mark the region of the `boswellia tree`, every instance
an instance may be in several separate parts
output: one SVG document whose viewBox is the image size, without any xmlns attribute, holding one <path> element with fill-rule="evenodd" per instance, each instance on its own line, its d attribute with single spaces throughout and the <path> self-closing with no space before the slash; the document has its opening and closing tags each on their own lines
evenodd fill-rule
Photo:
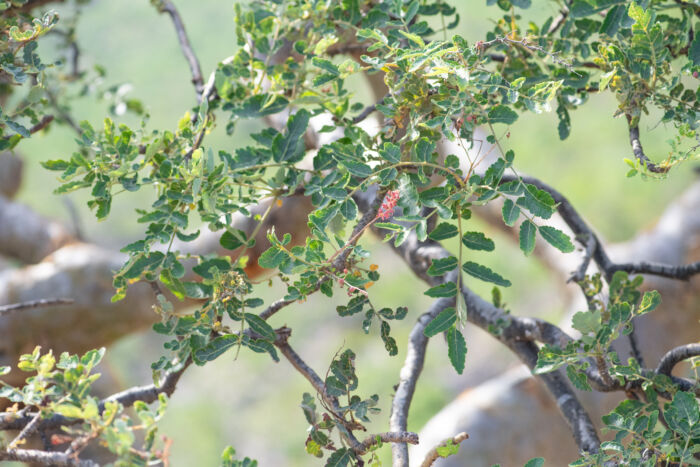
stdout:
<svg viewBox="0 0 700 467">
<path fill-rule="evenodd" d="M 130 127 L 106 117 L 103 126 L 73 118 L 61 91 L 67 82 L 90 79 L 77 69 L 75 26 L 64 27 L 47 0 L 1 0 L 0 150 L 21 150 L 23 141 L 50 125 L 68 125 L 76 134 L 74 154 L 42 163 L 62 181 L 57 193 L 86 190 L 96 218 L 106 218 L 121 192 L 149 191 L 157 198 L 153 204 L 134 207 L 143 235 L 117 255 L 82 243 L 57 226 L 36 218 L 26 230 L 8 234 L 13 211 L 19 225 L 27 219 L 8 198 L 0 198 L 0 252 L 30 266 L 54 252 L 41 268 L 20 268 L 22 280 L 0 282 L 1 357 L 18 358 L 19 364 L 4 361 L 0 429 L 7 433 L 0 458 L 43 465 L 151 465 L 168 462 L 168 449 L 157 434 L 158 421 L 183 372 L 223 356 L 253 351 L 290 364 L 310 383 L 309 393 L 289 395 L 292 405 L 301 404 L 309 429 L 296 435 L 309 460 L 331 466 L 379 465 L 382 450 L 391 449 L 393 466 L 409 466 L 409 444 L 419 444 L 419 435 L 407 430 L 408 415 L 430 338 L 447 340 L 445 363 L 460 374 L 469 369 L 465 328 L 480 327 L 513 352 L 535 374 L 568 426 L 580 454 L 570 465 L 697 465 L 700 441 L 697 373 L 671 374 L 680 361 L 699 362 L 700 345 L 665 335 L 666 353 L 652 363 L 641 356 L 650 341 L 637 335 L 636 326 L 666 298 L 647 285 L 657 277 L 687 282 L 700 272 L 700 262 L 650 261 L 642 253 L 626 262 L 614 261 L 601 240 L 559 189 L 518 169 L 518 148 L 509 146 L 510 125 L 529 115 L 555 110 L 561 140 L 570 136 L 572 112 L 586 105 L 591 94 L 612 93 L 619 104 L 613 118 L 625 119 L 629 144 L 628 175 L 660 183 L 700 153 L 700 3 L 692 0 L 557 0 L 557 15 L 526 22 L 530 0 L 490 0 L 494 28 L 483 38 L 452 35 L 460 20 L 453 5 L 443 0 L 258 0 L 235 4 L 236 47 L 209 73 L 203 74 L 179 12 L 170 0 L 151 0 L 156 11 L 170 16 L 191 75 L 196 101 L 173 128 Z M 378 396 L 365 393 L 355 370 L 366 364 L 348 347 L 328 356 L 329 369 L 313 369 L 294 348 L 294 330 L 277 319 L 288 306 L 315 294 L 343 297 L 337 320 L 355 319 L 370 339 L 382 339 L 386 359 L 405 358 L 400 374 L 385 383 L 394 389 L 390 414 L 378 411 Z M 524 256 L 537 251 L 567 265 L 585 305 L 562 326 L 506 310 L 499 291 L 511 285 L 511 273 L 477 263 L 469 252 L 495 250 L 495 242 L 470 217 L 488 217 L 492 225 L 513 234 Z M 106 343 L 142 324 L 155 322 L 152 330 L 167 337 L 162 353 L 151 357 L 155 383 L 100 398 L 91 390 Z M 381 237 L 426 287 L 420 292 L 435 300 L 427 311 L 375 305 L 373 295 L 387 272 L 358 241 L 372 233 Z M 252 135 L 253 144 L 228 152 L 207 144 L 207 137 L 216 125 L 235 135 L 244 119 L 263 119 L 266 128 Z M 454 432 L 411 461 L 428 465 L 457 454 L 469 459 L 471 433 Z M 651 113 L 675 131 L 664 157 L 644 153 L 642 123 Z M 589 391 L 627 396 L 601 422 L 583 402 Z M 700 230 L 698 194 L 679 216 L 683 250 Z M 45 61 L 38 53 L 39 44 L 58 34 L 73 58 L 63 65 Z M 55 347 L 20 330 L 49 319 L 64 333 Z M 287 287 L 284 296 L 270 302 L 258 286 L 260 276 L 277 278 Z M 403 319 L 417 320 L 404 350 L 398 347 L 391 325 Z M 221 456 L 223 466 L 255 465 L 228 447 Z M 366 78 L 373 104 L 350 90 L 355 76 Z M 480 281 L 494 285 L 492 297 L 482 298 L 469 285 Z M 387 421 L 385 433 L 365 433 L 369 419 Z M 63 280 L 61 287 L 29 288 L 40 274 L 42 281 Z M 139 113 L 142 105 L 126 99 L 118 104 Z M 109 287 L 88 282 L 111 275 Z M 545 460 L 535 456 L 526 465 L 539 467 Z M 13 171 L 8 154 L 0 170 Z M 600 442 L 599 426 L 606 428 L 607 441 Z M 629 356 L 615 349 L 629 342 Z M 84 282 L 64 278 L 83 273 Z M 17 355 L 27 344 L 35 351 Z M 32 290 L 38 300 L 23 300 Z"/>
</svg>

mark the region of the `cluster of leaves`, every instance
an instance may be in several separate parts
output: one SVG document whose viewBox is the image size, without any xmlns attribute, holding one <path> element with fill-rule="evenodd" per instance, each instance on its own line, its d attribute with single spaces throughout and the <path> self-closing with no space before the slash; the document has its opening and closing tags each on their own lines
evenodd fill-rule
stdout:
<svg viewBox="0 0 700 467">
<path fill-rule="evenodd" d="M 491 59 L 500 64 L 504 79 L 513 80 L 524 77 L 531 83 L 559 77 L 561 86 L 557 93 L 557 112 L 560 122 L 558 128 L 560 138 L 565 139 L 571 132 L 570 111 L 585 103 L 590 95 L 608 90 L 614 93 L 620 104 L 614 116 L 625 116 L 632 127 L 638 127 L 643 114 L 650 114 L 660 122 L 673 125 L 678 131 L 667 157 L 659 161 L 661 168 L 667 169 L 683 161 L 697 157 L 699 144 L 698 127 L 700 107 L 700 92 L 698 88 L 698 76 L 700 72 L 700 44 L 698 6 L 692 3 L 660 1 L 594 0 L 573 1 L 567 18 L 557 23 L 551 16 L 540 25 L 531 22 L 525 27 L 520 26 L 517 8 L 528 8 L 531 2 L 497 1 L 498 6 L 506 12 L 487 37 L 488 42 L 503 37 L 525 42 L 495 41 L 489 51 L 498 50 L 500 54 L 491 54 Z M 631 157 L 628 162 L 631 166 L 630 176 L 639 173 L 650 175 L 643 163 Z M 662 114 L 659 119 L 652 111 Z"/>
<path fill-rule="evenodd" d="M 604 373 L 624 387 L 629 383 L 640 384 L 646 401 L 634 400 L 625 400 L 611 413 L 603 418 L 606 427 L 616 432 L 615 440 L 602 443 L 601 452 L 596 455 L 587 455 L 572 465 L 581 466 L 603 465 L 606 461 L 617 461 L 627 465 L 652 466 L 662 462 L 690 462 L 698 448 L 698 404 L 693 394 L 679 391 L 668 376 L 642 369 L 636 358 L 630 358 L 626 364 L 621 362 L 611 346 L 620 335 L 629 335 L 633 330 L 633 318 L 653 311 L 660 303 L 660 295 L 655 291 L 641 293 L 638 289 L 642 284 L 642 276 L 630 280 L 625 272 L 617 271 L 609 284 L 607 304 L 601 300 L 602 283 L 599 275 L 587 279 L 583 285 L 590 300 L 591 310 L 576 313 L 573 318 L 573 327 L 581 333 L 581 338 L 570 342 L 562 348 L 544 344 L 540 351 L 535 373 L 540 374 L 552 371 L 565 365 L 568 377 L 579 390 L 591 391 L 585 370 L 595 364 L 599 372 Z M 660 394 L 674 399 L 663 406 L 659 398 Z"/>
<path fill-rule="evenodd" d="M 469 222 L 472 207 L 503 199 L 502 220 L 510 228 L 520 221 L 519 246 L 527 256 L 534 250 L 537 236 L 566 254 L 575 248 L 566 234 L 546 224 L 558 207 L 550 193 L 520 179 L 514 167 L 514 152 L 503 150 L 503 139 L 523 112 L 544 112 L 556 101 L 560 138 L 567 138 L 571 125 L 569 111 L 585 103 L 590 93 L 611 90 L 620 100 L 619 112 L 636 128 L 641 114 L 657 107 L 679 129 L 673 152 L 660 166 L 667 168 L 693 155 L 681 148 L 690 139 L 695 145 L 700 97 L 690 84 L 700 70 L 697 7 L 689 3 L 575 0 L 567 16 L 521 27 L 519 9 L 529 7 L 530 1 L 493 0 L 504 13 L 486 39 L 472 44 L 458 34 L 449 39 L 446 32 L 457 25 L 456 11 L 441 1 L 403 0 L 326 2 L 261 0 L 236 6 L 237 52 L 216 67 L 212 90 L 170 130 L 134 129 L 106 118 L 102 129 L 82 121 L 77 150 L 71 157 L 44 163 L 46 168 L 61 172 L 59 193 L 88 188 L 93 196 L 89 203 L 100 220 L 108 216 L 116 194 L 148 187 L 156 193 L 156 202 L 139 210 L 138 222 L 145 225 L 143 238 L 123 248 L 129 260 L 114 276 L 115 300 L 124 299 L 129 285 L 142 280 L 167 289 L 177 299 L 198 298 L 203 304 L 191 313 L 175 314 L 172 305 L 159 293 L 157 332 L 171 337 L 165 345 L 168 354 L 152 365 L 155 372 L 167 371 L 190 359 L 201 366 L 231 349 L 248 349 L 278 359 L 276 347 L 281 332 L 252 310 L 265 304 L 245 272 L 246 254 L 272 207 L 291 195 L 306 195 L 315 207 L 308 219 L 311 235 L 304 240 L 268 233 L 269 248 L 258 258 L 258 265 L 273 272 L 287 287 L 286 300 L 302 300 L 319 290 L 329 298 L 340 288 L 351 297 L 336 310 L 343 317 L 364 313 L 362 328 L 368 333 L 375 319 L 389 356 L 399 352 L 388 321 L 404 319 L 411 310 L 405 307 L 375 309 L 368 288 L 381 279 L 376 265 L 364 266 L 370 254 L 355 242 L 372 224 L 398 247 L 414 232 L 420 241 L 446 242 L 455 238 L 458 254 L 434 260 L 426 272 L 438 284 L 424 292 L 429 297 L 454 299 L 455 303 L 430 321 L 424 335 L 446 334 L 450 364 L 462 374 L 468 349 L 461 330 L 467 319 L 460 274 L 506 288 L 512 284 L 503 274 L 463 257 L 463 250 L 495 251 L 495 242 Z M 563 348 L 543 347 L 536 371 L 551 371 L 563 365 L 578 388 L 588 388 L 584 372 L 591 358 L 606 368 L 612 378 L 645 379 L 633 361 L 623 366 L 608 347 L 620 335 L 630 331 L 632 317 L 651 311 L 658 302 L 657 294 L 638 295 L 638 283 L 618 273 L 609 285 L 610 301 L 596 300 L 604 285 L 598 277 L 590 280 L 592 310 L 577 314 L 573 324 L 584 336 Z M 312 427 L 306 450 L 315 456 L 331 449 L 330 461 L 355 458 L 347 446 L 337 447 L 329 436 L 334 429 L 345 439 L 373 412 L 377 397 L 362 400 L 355 394 L 354 354 L 349 349 L 333 362 L 325 383 L 330 397 L 348 396 L 347 405 L 329 411 L 319 421 L 312 396 L 304 397 L 305 413 Z M 3 21 L 14 21 L 1 68 L 18 79 L 43 67 L 34 55 L 34 40 L 54 23 L 50 16 L 25 28 L 16 16 L 4 15 Z M 385 122 L 375 135 L 357 126 L 366 105 L 348 90 L 346 80 L 360 73 L 383 73 L 389 92 L 375 106 Z M 254 144 L 229 152 L 205 146 L 204 137 L 222 117 L 228 118 L 227 130 L 234 133 L 238 120 L 265 117 L 274 124 L 253 136 Z M 391 218 L 360 218 L 357 196 L 374 192 L 378 201 L 387 193 L 398 192 L 397 214 Z M 182 251 L 201 234 L 197 226 L 221 233 L 220 244 L 229 254 L 191 255 Z M 469 140 L 472 150 L 440 158 L 436 144 L 442 138 Z M 489 151 L 473 135 L 479 124 L 490 130 L 486 142 L 504 154 L 484 167 Z M 254 217 L 258 226 L 248 233 L 231 227 L 235 215 Z M 307 165 L 305 135 L 312 130 L 322 142 Z M 427 19 L 438 14 L 449 21 L 435 31 Z M 269 197 L 268 209 L 258 212 L 252 207 Z M 315 118 L 326 120 L 323 128 L 310 128 Z M 635 171 L 648 172 L 638 160 L 632 162 Z M 22 137 L 19 126 L 4 125 Z M 10 134 L 8 146 L 20 138 Z M 225 462 L 235 465 L 230 451 Z"/>
<path fill-rule="evenodd" d="M 35 374 L 27 378 L 25 387 L 17 388 L 1 383 L 0 396 L 15 404 L 12 409 L 19 415 L 27 410 L 36 411 L 41 420 L 56 415 L 78 420 L 80 423 L 64 427 L 65 434 L 52 435 L 51 444 L 58 446 L 71 444 L 79 450 L 91 440 L 96 439 L 111 452 L 118 456 L 116 466 L 145 465 L 162 457 L 162 442 L 157 436 L 157 423 L 164 413 L 167 402 L 166 395 L 160 394 L 156 408 L 150 408 L 146 403 L 138 401 L 134 404 L 135 416 L 129 416 L 119 401 L 107 400 L 102 402 L 91 395 L 91 387 L 101 374 L 91 373 L 104 356 L 104 349 L 89 351 L 82 356 L 63 353 L 57 362 L 51 351 L 42 354 L 37 346 L 32 353 L 21 356 L 18 367 L 22 371 Z M 10 367 L 1 367 L 0 375 L 10 372 Z M 134 446 L 141 436 L 144 442 L 140 448 Z M 27 441 L 18 440 L 17 445 Z"/>
<path fill-rule="evenodd" d="M 570 465 L 577 467 L 585 467 L 611 464 L 650 467 L 662 464 L 681 465 L 696 465 L 697 459 L 698 445 L 697 441 L 700 437 L 700 412 L 696 398 L 692 393 L 677 391 L 672 400 L 662 405 L 658 400 L 655 391 L 646 391 L 648 402 L 636 400 L 625 400 L 609 414 L 603 417 L 606 430 L 616 433 L 613 441 L 606 441 L 601 444 L 601 451 L 595 455 L 587 454 Z"/>
<path fill-rule="evenodd" d="M 5 1 L 0 2 L 0 28 L 7 32 L 0 37 L 0 96 L 8 96 L 16 88 L 30 88 L 13 110 L 6 108 L 3 98 L 4 109 L 0 109 L 0 150 L 12 149 L 24 138 L 30 137 L 32 125 L 38 125 L 45 110 L 46 102 L 43 89 L 46 69 L 54 65 L 42 62 L 37 52 L 37 40 L 50 31 L 58 21 L 58 16 L 51 11 L 38 18 L 34 18 L 18 9 L 27 1 Z"/>
</svg>

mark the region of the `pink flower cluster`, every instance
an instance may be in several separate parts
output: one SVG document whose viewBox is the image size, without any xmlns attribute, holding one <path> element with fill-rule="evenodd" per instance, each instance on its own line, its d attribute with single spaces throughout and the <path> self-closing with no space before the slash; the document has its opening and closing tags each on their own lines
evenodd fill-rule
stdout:
<svg viewBox="0 0 700 467">
<path fill-rule="evenodd" d="M 388 192 L 382 204 L 379 209 L 376 217 L 382 220 L 386 220 L 390 219 L 393 215 L 393 213 L 400 196 L 399 190 L 394 190 Z"/>
</svg>

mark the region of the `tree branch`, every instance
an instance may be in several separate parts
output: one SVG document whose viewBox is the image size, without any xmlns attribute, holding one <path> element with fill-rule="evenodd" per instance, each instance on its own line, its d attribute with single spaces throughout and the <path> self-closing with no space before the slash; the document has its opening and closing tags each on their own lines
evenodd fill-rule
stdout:
<svg viewBox="0 0 700 467">
<path fill-rule="evenodd" d="M 458 445 L 463 441 L 469 438 L 469 434 L 462 432 L 452 437 L 450 437 L 444 440 L 436 446 L 429 451 L 421 465 L 421 467 L 430 467 L 440 456 L 438 453 L 438 448 L 448 446 L 449 444 L 454 445 Z"/>
<path fill-rule="evenodd" d="M 10 461 L 23 462 L 47 466 L 68 467 L 98 467 L 100 465 L 90 460 L 80 460 L 72 457 L 62 452 L 51 452 L 29 449 L 13 449 L 4 452 L 0 451 L 0 461 Z"/>
<path fill-rule="evenodd" d="M 376 434 L 368 437 L 358 445 L 352 448 L 356 455 L 365 455 L 369 449 L 380 442 L 387 443 L 409 443 L 415 445 L 419 443 L 419 438 L 417 434 L 412 432 L 385 432 L 387 433 Z"/>
<path fill-rule="evenodd" d="M 390 429 L 395 432 L 401 432 L 406 430 L 407 426 L 408 413 L 417 382 L 423 368 L 427 346 L 429 339 L 423 332 L 430 321 L 446 308 L 454 304 L 454 298 L 442 298 L 434 302 L 430 309 L 419 317 L 410 334 L 405 362 L 400 372 L 399 381 L 393 400 L 390 421 Z M 406 442 L 400 442 L 392 446 L 393 466 L 408 466 L 408 448 Z"/>
<path fill-rule="evenodd" d="M 666 353 L 661 359 L 655 371 L 659 374 L 670 376 L 673 369 L 680 362 L 689 358 L 700 356 L 700 344 L 696 343 L 680 346 L 675 348 Z"/>
<path fill-rule="evenodd" d="M 558 371 L 538 376 L 545 384 L 555 400 L 560 411 L 569 425 L 579 449 L 588 452 L 598 452 L 600 442 L 593 424 L 562 372 Z M 433 241 L 420 242 L 414 230 L 401 245 L 392 248 L 404 259 L 415 274 L 431 285 L 435 284 L 435 278 L 427 275 L 427 269 L 432 265 L 432 260 L 449 256 L 449 252 L 438 243 Z M 464 286 L 462 291 L 468 311 L 468 320 L 483 329 L 488 331 L 500 322 L 518 319 L 509 315 L 482 299 Z M 524 341 L 503 332 L 498 338 L 507 346 L 530 368 L 534 368 L 537 361 L 538 348 L 531 340 Z M 395 465 L 407 465 L 407 453 L 401 452 L 398 444 L 392 447 Z M 566 334 L 555 326 L 547 323 L 545 327 L 546 334 L 565 340 Z M 401 431 L 396 428 L 402 420 L 399 413 L 392 410 L 392 431 Z M 362 209 L 367 209 L 367 195 L 357 197 L 358 206 Z"/>
<path fill-rule="evenodd" d="M 192 362 L 190 357 L 179 370 L 169 373 L 159 386 L 151 385 L 136 387 L 114 394 L 102 400 L 99 405 L 100 414 L 108 402 L 116 402 L 125 407 L 130 407 L 137 401 L 142 401 L 146 403 L 151 403 L 158 399 L 160 394 L 172 395 L 182 375 Z M 38 413 L 26 413 L 22 414 L 12 413 L 0 413 L 0 431 L 13 430 L 22 430 L 32 423 Z M 83 419 L 66 417 L 59 415 L 54 415 L 48 418 L 41 420 L 35 428 L 41 430 L 54 429 L 81 423 Z"/>
<path fill-rule="evenodd" d="M 192 82 L 194 85 L 198 102 L 202 102 L 203 78 L 200 65 L 195 53 L 190 42 L 180 15 L 173 3 L 169 0 L 161 0 L 157 7 L 160 13 L 165 12 L 169 14 L 174 25 L 182 52 L 189 66 L 192 77 Z"/>
<path fill-rule="evenodd" d="M 670 167 L 660 167 L 652 162 L 645 154 L 640 139 L 640 134 L 638 125 L 632 125 L 632 116 L 627 115 L 628 126 L 629 130 L 629 139 L 634 155 L 644 167 L 645 165 L 649 171 L 655 173 L 667 173 Z"/>
<path fill-rule="evenodd" d="M 23 310 L 52 306 L 74 304 L 74 299 L 67 299 L 61 298 L 59 299 L 43 299 L 0 306 L 0 316 Z"/>
<path fill-rule="evenodd" d="M 352 429 L 358 428 L 347 422 L 342 415 L 337 398 L 329 395 L 324 382 L 312 368 L 307 365 L 304 361 L 289 345 L 287 341 L 289 333 L 279 336 L 274 344 L 298 372 L 302 374 L 312 385 L 334 417 L 347 428 L 347 434 L 341 433 L 347 440 L 353 449 L 357 447 L 361 444 L 352 433 Z"/>
<path fill-rule="evenodd" d="M 595 262 L 608 281 L 616 271 L 620 270 L 633 274 L 648 274 L 675 279 L 686 280 L 696 274 L 700 273 L 700 261 L 683 266 L 674 266 L 648 262 L 632 263 L 614 263 L 607 254 L 602 243 L 566 198 L 559 192 L 545 183 L 533 177 L 521 177 L 524 183 L 531 184 L 540 189 L 547 191 L 558 205 L 557 210 L 579 241 L 583 243 L 588 251 L 591 247 L 586 243 L 595 241 L 592 257 Z M 518 177 L 511 175 L 504 175 L 502 179 L 503 183 L 510 181 L 518 180 Z"/>
</svg>

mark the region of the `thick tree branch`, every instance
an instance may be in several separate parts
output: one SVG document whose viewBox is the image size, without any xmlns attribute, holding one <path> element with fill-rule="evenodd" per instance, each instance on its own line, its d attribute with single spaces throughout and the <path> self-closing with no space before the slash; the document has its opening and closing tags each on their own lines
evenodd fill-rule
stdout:
<svg viewBox="0 0 700 467">
<path fill-rule="evenodd" d="M 608 271 L 613 273 L 617 271 L 624 271 L 629 273 L 655 275 L 672 279 L 687 280 L 694 275 L 700 273 L 700 261 L 686 265 L 676 266 L 647 262 L 642 262 L 636 263 L 623 263 L 613 264 L 609 266 Z"/>
<path fill-rule="evenodd" d="M 54 251 L 71 240 L 71 235 L 62 225 L 45 219 L 26 206 L 21 204 L 10 201 L 0 195 L 0 254 L 17 259 L 26 263 L 37 263 Z"/>
<path fill-rule="evenodd" d="M 446 308 L 454 304 L 454 299 L 448 298 L 441 298 L 435 302 L 427 312 L 421 315 L 410 333 L 406 357 L 404 364 L 400 372 L 399 381 L 393 400 L 390 421 L 390 429 L 395 432 L 405 431 L 407 427 L 408 413 L 418 380 L 423 368 L 427 346 L 429 338 L 423 332 L 430 321 Z M 392 445 L 393 466 L 408 466 L 408 448 L 405 441 Z"/>
<path fill-rule="evenodd" d="M 432 466 L 435 461 L 440 457 L 438 453 L 438 448 L 445 447 L 449 445 L 457 445 L 470 437 L 466 432 L 462 432 L 452 437 L 450 437 L 444 440 L 429 451 L 421 465 L 421 467 L 428 467 Z"/>
<path fill-rule="evenodd" d="M 68 455 L 62 452 L 51 452 L 29 449 L 12 449 L 4 452 L 0 451 L 0 461 L 12 461 L 30 463 L 34 465 L 40 465 L 62 467 L 98 467 L 100 465 L 90 460 L 81 460 Z"/>
<path fill-rule="evenodd" d="M 203 78 L 199 62 L 190 42 L 184 25 L 181 16 L 171 0 L 161 0 L 158 6 L 159 11 L 168 13 L 172 19 L 183 55 L 188 63 L 192 77 L 192 82 L 194 85 L 198 102 L 202 101 L 203 82 Z"/>
<path fill-rule="evenodd" d="M 673 349 L 666 353 L 661 359 L 655 371 L 659 374 L 670 376 L 673 369 L 680 362 L 689 358 L 700 356 L 700 344 L 696 343 L 680 346 Z"/>
</svg>

